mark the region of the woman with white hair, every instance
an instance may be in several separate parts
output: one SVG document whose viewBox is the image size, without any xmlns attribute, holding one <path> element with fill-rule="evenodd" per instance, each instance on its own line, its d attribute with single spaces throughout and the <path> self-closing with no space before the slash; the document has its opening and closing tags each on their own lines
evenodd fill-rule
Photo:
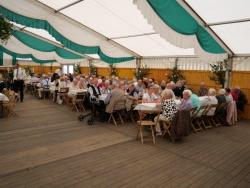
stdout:
<svg viewBox="0 0 250 188">
<path fill-rule="evenodd" d="M 216 90 L 214 88 L 210 88 L 208 91 L 208 96 L 202 100 L 201 101 L 201 106 L 213 105 L 218 104 L 218 101 L 216 97 Z M 207 115 L 209 116 L 213 116 L 215 112 L 216 108 L 212 108 L 208 111 Z"/>
<path fill-rule="evenodd" d="M 156 124 L 156 135 L 158 136 L 162 135 L 161 129 L 159 121 L 163 120 L 164 121 L 170 121 L 172 120 L 174 116 L 177 111 L 177 105 L 174 99 L 174 95 L 172 90 L 168 89 L 166 89 L 162 91 L 161 96 L 162 97 L 161 102 L 161 108 L 162 112 L 159 116 L 159 119 L 158 116 L 154 118 L 154 120 Z"/>
<path fill-rule="evenodd" d="M 218 91 L 218 95 L 216 97 L 218 101 L 218 104 L 226 103 L 226 98 L 225 93 L 226 95 L 226 90 L 225 89 L 221 89 Z"/>
<path fill-rule="evenodd" d="M 191 98 L 192 93 L 191 90 L 184 90 L 183 93 L 183 100 L 182 98 L 181 103 L 179 107 L 179 110 L 189 110 L 193 108 L 193 104 Z"/>
</svg>

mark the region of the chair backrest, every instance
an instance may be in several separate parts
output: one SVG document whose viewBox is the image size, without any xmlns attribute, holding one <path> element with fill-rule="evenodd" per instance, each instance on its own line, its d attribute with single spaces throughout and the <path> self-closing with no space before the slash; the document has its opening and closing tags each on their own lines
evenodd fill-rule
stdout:
<svg viewBox="0 0 250 188">
<path fill-rule="evenodd" d="M 124 98 L 122 99 L 116 100 L 114 106 L 113 105 L 113 110 L 118 110 L 125 109 L 125 107 L 126 99 Z"/>
<path fill-rule="evenodd" d="M 62 93 L 68 93 L 69 91 L 69 87 L 63 87 L 65 88 L 60 88 L 59 92 Z"/>
<path fill-rule="evenodd" d="M 198 110 L 198 109 L 199 108 L 195 107 L 190 109 L 190 114 L 192 118 L 196 113 Z"/>
<path fill-rule="evenodd" d="M 216 111 L 216 109 L 218 106 L 218 104 L 211 104 L 210 106 L 209 104 L 205 111 L 203 115 L 205 116 L 210 115 L 208 116 L 213 116 L 215 111 Z M 212 109 L 213 110 L 213 114 L 209 114 L 209 113 Z"/>
<path fill-rule="evenodd" d="M 77 93 L 76 98 L 76 100 L 84 100 L 86 95 L 86 93 L 82 92 L 81 93 Z"/>
</svg>

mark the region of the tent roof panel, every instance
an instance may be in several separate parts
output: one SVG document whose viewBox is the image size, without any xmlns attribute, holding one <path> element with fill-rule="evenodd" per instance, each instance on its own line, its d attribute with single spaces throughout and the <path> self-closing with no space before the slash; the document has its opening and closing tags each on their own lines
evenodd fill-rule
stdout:
<svg viewBox="0 0 250 188">
<path fill-rule="evenodd" d="M 247 22 L 243 23 L 238 23 L 234 24 L 222 25 L 213 26 L 211 27 L 227 44 L 236 54 L 250 54 L 250 44 L 249 46 L 250 38 L 250 34 L 249 36 L 250 28 L 250 22 Z"/>
<path fill-rule="evenodd" d="M 76 2 L 76 0 L 38 0 L 41 2 L 47 5 L 56 10 L 57 10 L 65 6 L 74 2 Z"/>
<path fill-rule="evenodd" d="M 243 19 L 248 18 L 250 18 L 250 13 L 249 9 L 250 5 L 250 1 L 248 0 L 218 0 L 202 0 L 202 2 L 199 0 L 185 0 L 207 23 L 212 23 L 226 21 Z"/>
<path fill-rule="evenodd" d="M 175 56 L 184 55 L 194 55 L 194 50 L 192 49 L 184 49 L 176 47 L 172 45 L 166 41 L 157 34 L 153 34 L 153 35 L 140 36 L 136 37 L 119 39 L 115 39 L 115 41 L 129 48 L 145 57 L 148 56 L 172 56 L 177 55 Z"/>
<path fill-rule="evenodd" d="M 128 1 L 120 0 L 85 0 L 61 11 L 61 13 L 66 15 L 95 30 L 101 33 L 110 38 L 131 35 L 136 35 L 146 33 L 154 32 L 153 28 L 147 22 L 136 8 L 132 1 L 133 0 L 126 0 Z"/>
</svg>

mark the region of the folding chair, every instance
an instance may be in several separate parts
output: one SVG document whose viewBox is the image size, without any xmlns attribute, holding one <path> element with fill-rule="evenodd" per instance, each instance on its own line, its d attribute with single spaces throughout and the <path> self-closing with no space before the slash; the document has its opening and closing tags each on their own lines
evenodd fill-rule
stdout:
<svg viewBox="0 0 250 188">
<path fill-rule="evenodd" d="M 200 124 L 201 123 L 197 123 L 197 119 L 200 113 L 201 113 L 201 109 L 203 108 L 193 108 L 190 110 L 191 124 L 191 128 L 193 129 L 194 133 L 198 133 L 196 132 L 201 131 L 203 130 Z"/>
<path fill-rule="evenodd" d="M 69 87 L 64 87 L 66 88 L 60 88 L 59 92 L 58 90 L 58 95 L 62 100 L 64 103 L 67 103 L 67 95 L 69 91 Z"/>
<path fill-rule="evenodd" d="M 75 99 L 73 103 L 73 104 L 76 110 L 79 112 L 79 110 L 86 111 L 84 107 L 84 102 L 86 94 L 87 93 L 82 92 L 81 93 L 77 93 L 76 97 L 75 95 Z"/>
<path fill-rule="evenodd" d="M 164 128 L 163 132 L 162 137 L 166 136 L 167 133 L 170 138 L 171 136 L 170 130 L 171 126 L 171 122 L 169 121 L 164 120 L 160 120 L 163 124 L 163 130 Z"/>
<path fill-rule="evenodd" d="M 213 124 L 212 126 L 211 123 L 209 120 L 210 116 L 209 118 L 208 113 L 210 111 L 213 106 L 214 105 L 207 105 L 203 112 L 202 113 L 201 118 L 201 122 L 204 128 L 206 129 L 213 128 Z"/>
<path fill-rule="evenodd" d="M 48 98 L 50 98 L 50 90 L 49 86 L 43 86 L 42 90 L 43 88 L 42 92 L 43 96 L 43 99 L 45 99 L 47 94 Z"/>
<path fill-rule="evenodd" d="M 110 123 L 111 119 L 117 128 L 117 121 L 120 121 L 122 125 L 123 124 L 124 124 L 123 118 L 122 117 L 120 113 L 121 111 L 126 109 L 125 107 L 125 103 L 126 101 L 126 100 L 124 99 L 116 101 L 115 106 L 114 104 L 113 109 L 108 120 L 108 123 Z M 115 117 L 115 115 L 117 115 L 119 119 L 117 120 Z"/>
<path fill-rule="evenodd" d="M 219 104 L 216 110 L 214 118 L 215 120 L 216 126 L 220 126 L 224 124 L 226 120 L 227 108 L 228 104 L 226 101 L 225 103 L 221 103 L 220 106 Z M 223 115 L 225 116 L 223 120 Z M 224 110 L 224 115 L 223 113 Z"/>
<path fill-rule="evenodd" d="M 217 123 L 215 121 L 214 116 L 215 118 L 215 113 L 218 106 L 218 104 L 212 104 L 214 105 L 210 105 L 209 108 L 208 112 L 213 109 L 214 109 L 214 113 L 211 115 L 207 113 L 206 115 L 207 117 L 207 121 L 210 125 L 210 126 L 214 127 L 218 127 Z"/>
<path fill-rule="evenodd" d="M 136 139 L 137 141 L 140 136 L 141 142 L 143 145 L 144 141 L 144 137 L 143 133 L 144 131 L 144 127 L 150 127 L 151 130 L 152 140 L 155 145 L 156 142 L 155 137 L 154 128 L 156 124 L 159 120 L 159 116 L 160 112 L 158 112 L 158 117 L 156 122 L 155 122 L 148 120 L 143 120 L 143 113 L 145 113 L 145 111 L 138 110 L 140 111 L 138 111 L 139 115 L 139 121 L 137 121 L 137 130 L 138 128 L 137 133 Z"/>
<path fill-rule="evenodd" d="M 15 92 L 9 91 L 8 97 L 9 101 L 7 103 L 3 103 L 4 111 L 7 112 L 7 117 L 13 116 L 17 116 L 17 115 L 14 111 L 14 109 L 16 105 L 16 97 Z"/>
</svg>

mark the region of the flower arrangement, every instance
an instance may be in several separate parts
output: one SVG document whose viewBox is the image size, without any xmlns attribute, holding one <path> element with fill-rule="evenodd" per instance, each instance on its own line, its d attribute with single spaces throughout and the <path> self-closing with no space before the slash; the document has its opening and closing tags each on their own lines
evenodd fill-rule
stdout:
<svg viewBox="0 0 250 188">
<path fill-rule="evenodd" d="M 94 75 L 97 76 L 97 69 L 92 62 L 91 64 L 90 62 L 90 75 Z"/>
<path fill-rule="evenodd" d="M 185 78 L 183 75 L 181 70 L 179 70 L 177 65 L 176 65 L 172 68 L 174 69 L 167 69 L 168 73 L 166 75 L 169 82 L 174 81 L 172 82 L 176 83 L 180 80 L 184 80 Z"/>
<path fill-rule="evenodd" d="M 25 66 L 24 68 L 26 75 L 30 75 L 30 77 L 33 73 L 31 66 Z"/>
<path fill-rule="evenodd" d="M 214 75 L 210 76 L 210 80 L 214 81 L 216 84 L 220 84 L 223 89 L 225 84 L 226 79 L 225 81 L 225 76 L 227 69 L 228 65 L 227 67 L 227 60 L 224 61 L 220 62 L 219 62 L 215 64 L 210 64 L 211 68 L 211 70 L 213 74 Z"/>
<path fill-rule="evenodd" d="M 81 74 L 80 64 L 79 63 L 75 63 L 73 68 L 74 72 L 74 73 L 79 74 Z"/>
<path fill-rule="evenodd" d="M 136 78 L 139 79 L 143 79 L 143 78 L 148 76 L 149 74 L 150 76 L 150 70 L 146 65 L 144 66 L 143 66 L 139 68 L 138 68 L 137 72 L 134 73 Z"/>
<path fill-rule="evenodd" d="M 117 76 L 117 70 L 115 66 L 116 65 L 111 64 L 109 65 L 110 69 L 110 76 Z"/>
</svg>

